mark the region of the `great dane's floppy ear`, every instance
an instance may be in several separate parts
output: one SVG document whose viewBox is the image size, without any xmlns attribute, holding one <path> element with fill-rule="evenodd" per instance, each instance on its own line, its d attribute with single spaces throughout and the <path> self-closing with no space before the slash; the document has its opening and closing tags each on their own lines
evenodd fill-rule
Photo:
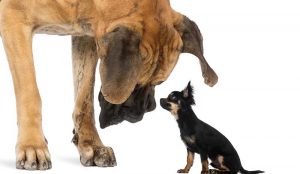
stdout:
<svg viewBox="0 0 300 174">
<path fill-rule="evenodd" d="M 131 94 L 135 87 L 137 83 L 139 73 L 142 61 L 140 56 L 139 47 L 140 42 L 141 38 L 138 33 L 129 29 L 125 27 L 118 27 L 111 32 L 104 35 L 99 42 L 101 63 L 100 64 L 100 73 L 102 85 L 101 91 L 105 99 L 109 102 L 115 104 L 120 104 L 126 101 Z"/>
<path fill-rule="evenodd" d="M 182 41 L 183 41 L 183 45 L 182 52 L 185 53 L 190 53 L 198 57 L 200 61 L 202 71 L 202 75 L 204 78 L 206 84 L 212 87 L 213 86 L 217 83 L 218 79 L 218 77 L 214 71 L 209 65 L 205 59 L 203 55 L 203 39 L 201 33 L 199 29 L 195 23 L 185 16 L 184 15 L 182 20 L 179 24 L 175 26 L 181 35 Z"/>
</svg>

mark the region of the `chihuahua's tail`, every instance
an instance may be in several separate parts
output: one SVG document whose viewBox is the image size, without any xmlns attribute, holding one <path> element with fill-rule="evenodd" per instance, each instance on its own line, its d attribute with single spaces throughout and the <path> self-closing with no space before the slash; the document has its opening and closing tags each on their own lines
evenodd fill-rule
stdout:
<svg viewBox="0 0 300 174">
<path fill-rule="evenodd" d="M 242 167 L 240 170 L 241 173 L 244 174 L 253 174 L 264 173 L 264 171 L 258 170 L 252 171 L 248 171 L 246 170 Z"/>
</svg>

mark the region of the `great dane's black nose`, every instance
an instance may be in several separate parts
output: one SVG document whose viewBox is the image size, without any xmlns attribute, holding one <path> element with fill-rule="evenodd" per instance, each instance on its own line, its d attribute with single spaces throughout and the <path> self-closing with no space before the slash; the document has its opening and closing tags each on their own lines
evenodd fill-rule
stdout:
<svg viewBox="0 0 300 174">
<path fill-rule="evenodd" d="M 142 87 L 136 86 L 130 97 L 122 104 L 114 104 L 110 103 L 104 99 L 103 95 L 100 90 L 100 92 L 98 98 L 100 104 L 101 110 L 99 119 L 101 128 L 105 128 L 109 126 L 118 124 L 125 120 L 129 122 L 134 123 L 142 120 L 145 113 L 148 112 L 152 111 L 156 108 L 156 104 L 154 96 L 155 92 L 154 86 L 148 86 Z"/>
</svg>

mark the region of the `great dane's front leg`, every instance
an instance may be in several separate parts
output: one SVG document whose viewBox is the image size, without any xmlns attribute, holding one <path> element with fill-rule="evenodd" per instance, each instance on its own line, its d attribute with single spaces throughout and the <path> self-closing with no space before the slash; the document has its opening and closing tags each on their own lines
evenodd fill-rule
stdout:
<svg viewBox="0 0 300 174">
<path fill-rule="evenodd" d="M 13 20 L 13 24 L 7 23 L 3 26 L 2 35 L 3 42 L 8 59 L 14 84 L 16 98 L 18 129 L 18 135 L 16 147 L 16 166 L 18 169 L 37 170 L 35 169 L 43 170 L 51 168 L 51 163 L 47 145 L 42 129 L 41 118 L 41 100 L 36 82 L 32 51 L 32 28 L 21 23 Z"/>
<path fill-rule="evenodd" d="M 93 38 L 86 36 L 81 37 L 73 37 L 72 40 L 73 66 L 73 73 L 75 93 L 75 106 L 73 114 L 73 119 L 75 127 L 73 141 L 77 147 L 80 154 L 80 158 L 81 162 L 84 166 L 89 166 L 112 167 L 116 165 L 116 161 L 113 150 L 109 147 L 105 147 L 101 141 L 96 129 L 95 124 L 94 113 L 93 100 L 94 94 L 93 89 L 94 91 L 95 72 L 98 60 L 97 51 L 95 42 Z"/>
</svg>

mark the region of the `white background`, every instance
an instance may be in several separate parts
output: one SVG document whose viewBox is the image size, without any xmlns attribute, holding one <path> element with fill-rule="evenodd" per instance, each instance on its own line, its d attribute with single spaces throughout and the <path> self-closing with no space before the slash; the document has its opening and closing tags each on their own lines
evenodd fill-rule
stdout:
<svg viewBox="0 0 300 174">
<path fill-rule="evenodd" d="M 172 90 L 182 90 L 190 79 L 195 87 L 196 105 L 194 109 L 199 118 L 215 127 L 228 137 L 239 153 L 243 166 L 247 169 L 260 169 L 272 174 L 298 172 L 300 151 L 299 134 L 300 130 L 298 118 L 300 114 L 300 10 L 297 1 L 287 0 L 283 1 L 265 0 L 214 0 L 171 0 L 174 9 L 186 15 L 197 23 L 203 34 L 206 59 L 219 75 L 219 83 L 213 88 L 204 85 L 199 63 L 196 57 L 186 54 L 182 54 L 176 67 L 168 80 L 156 88 L 156 99 L 167 96 Z M 177 125 L 172 116 L 158 105 L 157 109 L 153 112 L 146 114 L 143 120 L 136 124 L 123 123 L 100 131 L 97 121 L 97 125 L 102 139 L 105 144 L 113 147 L 117 158 L 118 166 L 114 168 L 98 168 L 94 167 L 86 168 L 80 164 L 77 150 L 71 142 L 73 125 L 71 117 L 73 106 L 73 96 L 70 37 L 36 35 L 34 39 L 34 52 L 38 83 L 43 102 L 43 120 L 44 132 L 49 142 L 49 148 L 52 156 L 53 168 L 45 173 L 79 172 L 92 173 L 174 173 L 185 165 L 186 155 L 185 147 L 180 139 Z M 29 173 L 25 171 L 16 171 L 15 166 L 15 155 L 14 150 L 17 134 L 15 100 L 11 77 L 2 44 L 1 43 L 0 56 L 0 169 L 1 173 Z M 201 173 L 200 156 L 196 156 L 195 164 L 189 173 Z M 95 100 L 96 115 L 98 120 L 99 110 L 98 101 Z M 99 90 L 99 73 L 97 78 L 96 95 Z"/>
</svg>

